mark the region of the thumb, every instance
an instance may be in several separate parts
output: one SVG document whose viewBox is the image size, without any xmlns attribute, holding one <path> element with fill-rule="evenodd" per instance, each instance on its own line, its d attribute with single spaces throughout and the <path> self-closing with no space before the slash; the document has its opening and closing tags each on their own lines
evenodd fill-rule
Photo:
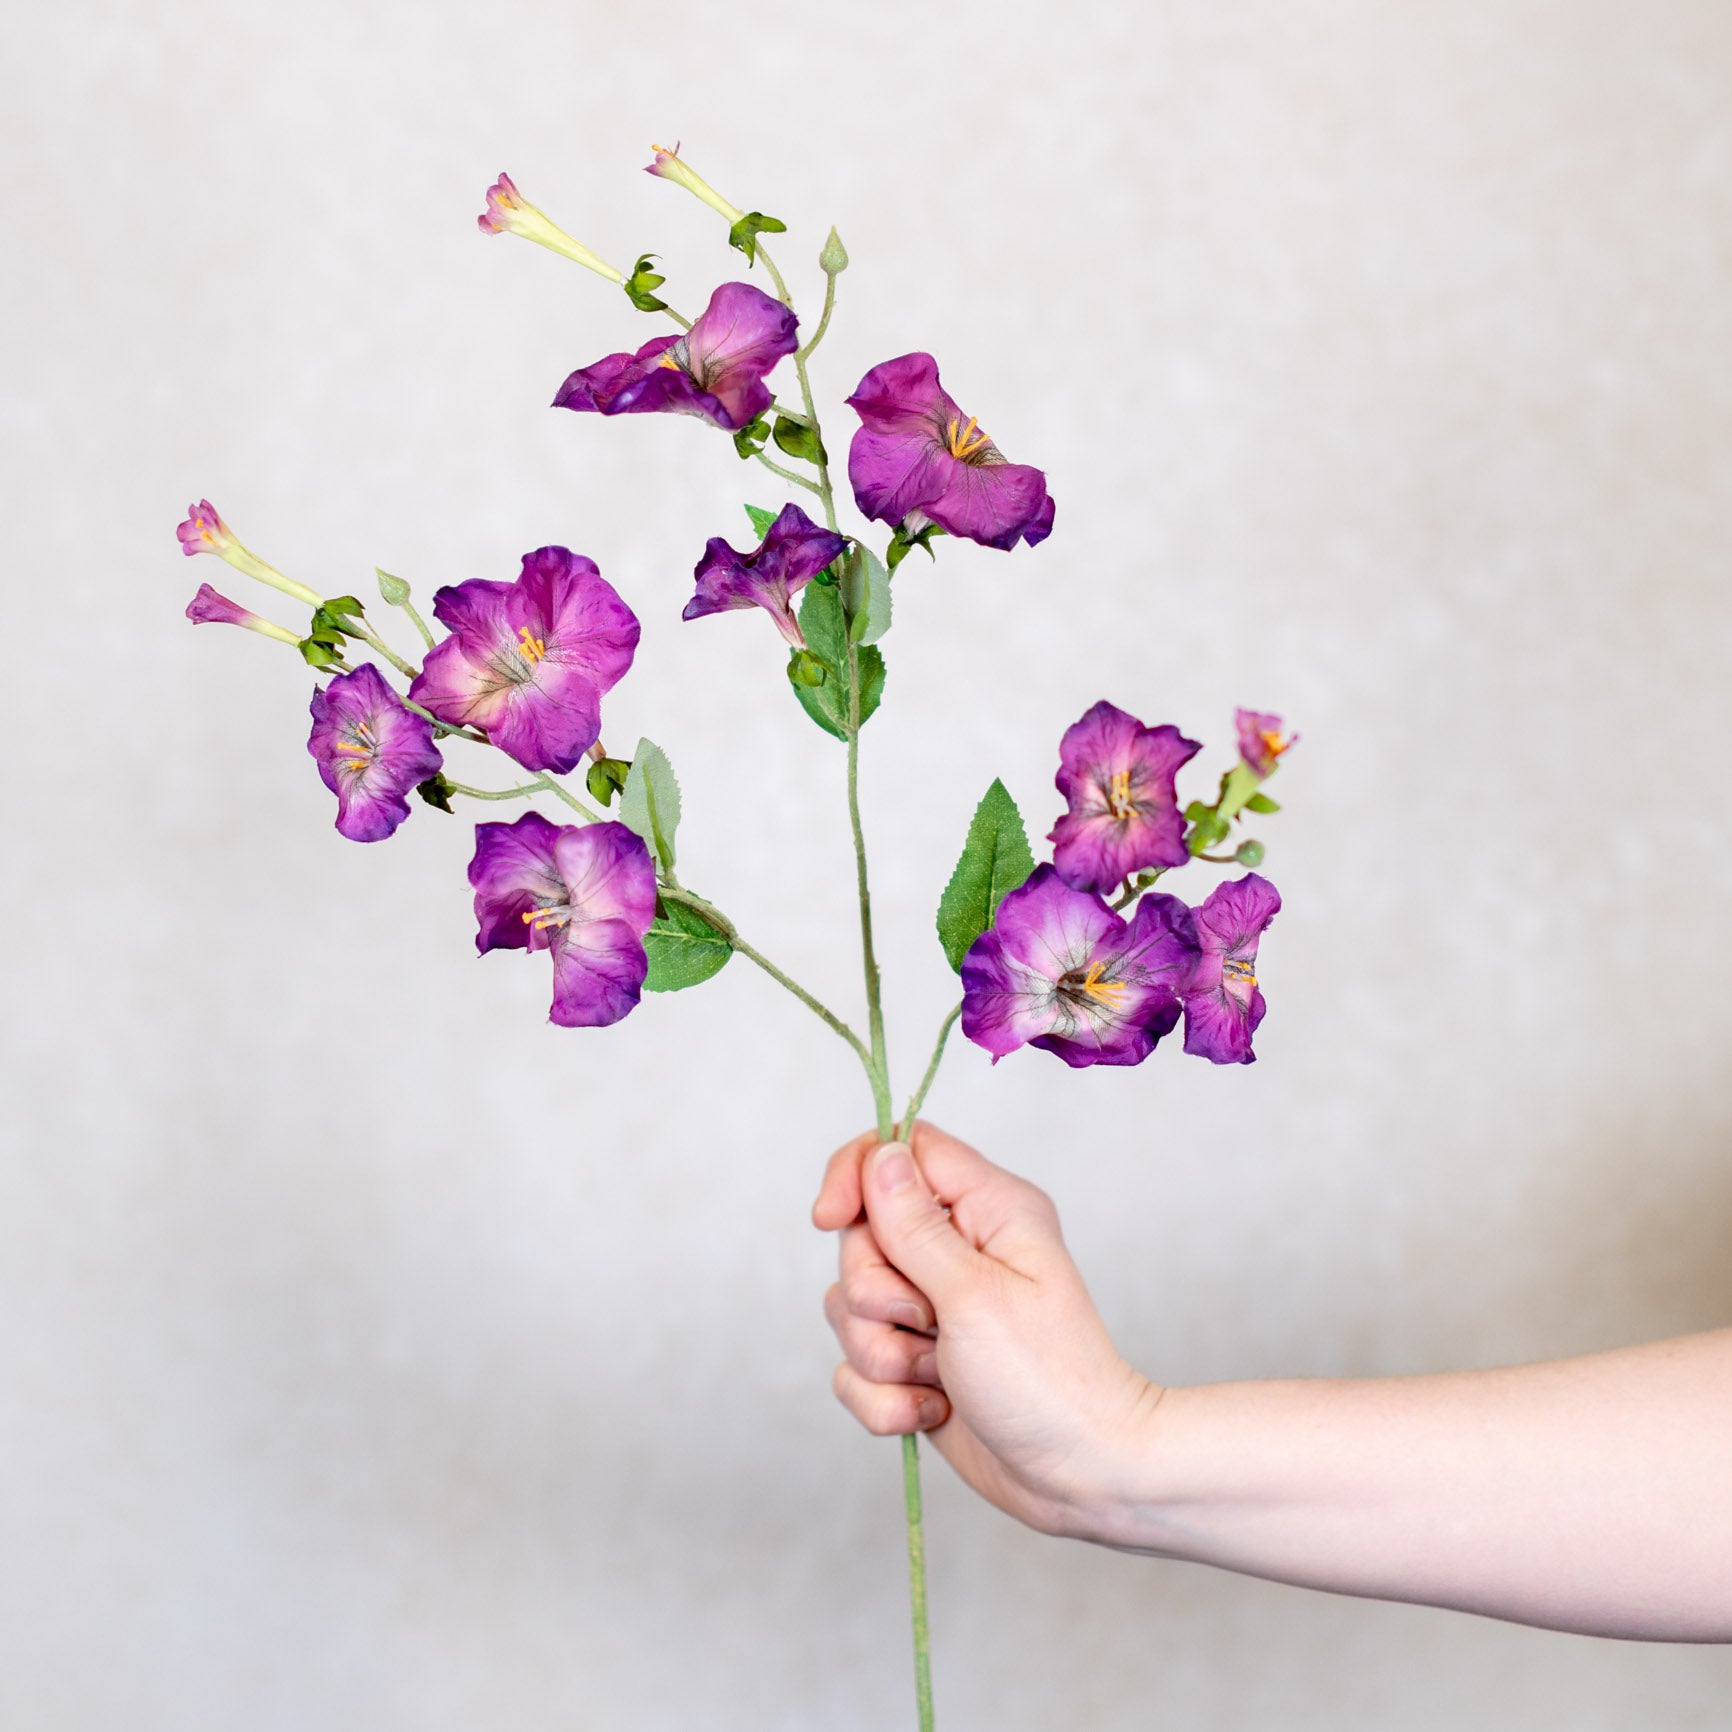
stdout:
<svg viewBox="0 0 1732 1732">
<path fill-rule="evenodd" d="M 929 1295 L 940 1311 L 958 1296 L 983 1259 L 962 1236 L 928 1184 L 907 1144 L 892 1142 L 881 1145 L 870 1154 L 864 1166 L 864 1201 L 871 1230 L 886 1258 Z"/>
</svg>

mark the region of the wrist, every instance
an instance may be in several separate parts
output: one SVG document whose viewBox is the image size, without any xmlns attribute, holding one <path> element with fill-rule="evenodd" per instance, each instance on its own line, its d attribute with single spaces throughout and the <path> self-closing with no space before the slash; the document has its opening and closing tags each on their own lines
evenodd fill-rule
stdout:
<svg viewBox="0 0 1732 1732">
<path fill-rule="evenodd" d="M 1174 1483 L 1175 1435 L 1180 1429 L 1187 1390 L 1164 1386 L 1127 1368 L 1129 1396 L 1115 1420 L 1104 1428 L 1091 1479 L 1073 1505 L 1072 1536 L 1119 1550 L 1159 1553 L 1175 1550 L 1169 1515 Z"/>
</svg>

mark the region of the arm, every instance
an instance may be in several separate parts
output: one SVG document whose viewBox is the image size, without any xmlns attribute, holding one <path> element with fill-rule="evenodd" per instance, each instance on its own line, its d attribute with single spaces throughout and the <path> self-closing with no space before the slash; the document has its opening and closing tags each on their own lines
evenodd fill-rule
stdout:
<svg viewBox="0 0 1732 1732">
<path fill-rule="evenodd" d="M 1371 1380 L 1290 1380 L 1162 1389 L 1119 1358 L 1065 1249 L 1050 1201 L 933 1127 L 918 1125 L 913 1151 L 860 1138 L 833 1158 L 813 1217 L 843 1232 L 842 1277 L 826 1304 L 847 1356 L 836 1377 L 837 1395 L 874 1432 L 925 1431 L 967 1483 L 1011 1514 L 1041 1530 L 1341 1593 L 1439 1605 L 1568 1631 L 1648 1639 L 1732 1641 L 1732 1329 L 1556 1363 L 1473 1373 Z"/>
</svg>

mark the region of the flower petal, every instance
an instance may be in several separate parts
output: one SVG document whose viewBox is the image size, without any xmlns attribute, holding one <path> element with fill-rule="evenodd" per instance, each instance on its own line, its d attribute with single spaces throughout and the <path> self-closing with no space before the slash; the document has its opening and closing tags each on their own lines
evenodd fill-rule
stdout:
<svg viewBox="0 0 1732 1732">
<path fill-rule="evenodd" d="M 477 949 L 481 954 L 497 948 L 544 949 L 550 944 L 545 932 L 536 930 L 522 917 L 533 910 L 563 903 L 567 893 L 556 862 L 555 848 L 562 831 L 538 813 L 528 812 L 513 823 L 482 823 L 475 826 L 475 852 L 468 868 L 468 881 L 475 890 L 474 910 L 478 926 Z"/>
</svg>

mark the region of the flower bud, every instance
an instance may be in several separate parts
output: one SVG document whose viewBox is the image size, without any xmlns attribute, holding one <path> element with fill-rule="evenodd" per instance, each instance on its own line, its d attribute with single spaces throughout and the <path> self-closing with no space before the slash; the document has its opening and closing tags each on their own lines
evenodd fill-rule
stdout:
<svg viewBox="0 0 1732 1732">
<path fill-rule="evenodd" d="M 615 283 L 624 283 L 624 274 L 601 259 L 555 224 L 537 207 L 523 199 L 508 175 L 503 172 L 487 192 L 487 208 L 477 219 L 479 228 L 486 234 L 508 232 L 536 243 L 576 262 Z"/>
<path fill-rule="evenodd" d="M 386 572 L 381 568 L 375 568 L 381 597 L 388 605 L 400 607 L 409 600 L 411 593 L 410 585 L 405 581 Z"/>
<path fill-rule="evenodd" d="M 237 570 L 315 608 L 322 604 L 316 591 L 287 577 L 255 556 L 240 543 L 208 500 L 201 500 L 189 507 L 188 517 L 176 529 L 184 553 L 189 556 L 206 552 L 215 554 Z"/>
<path fill-rule="evenodd" d="M 726 200 L 679 158 L 677 144 L 672 150 L 653 144 L 654 160 L 644 171 L 662 178 L 666 178 L 684 187 L 725 218 L 731 227 L 741 221 L 747 214 Z"/>
<path fill-rule="evenodd" d="M 1249 839 L 1239 845 L 1234 856 L 1236 862 L 1247 867 L 1254 868 L 1262 864 L 1265 854 L 1265 847 L 1259 840 Z"/>
<path fill-rule="evenodd" d="M 837 276 L 848 267 L 849 257 L 836 229 L 833 225 L 819 256 L 820 267 L 829 276 Z"/>
<path fill-rule="evenodd" d="M 206 584 L 202 584 L 185 611 L 186 617 L 194 623 L 228 623 L 295 646 L 300 641 L 296 634 L 241 607 Z"/>
<path fill-rule="evenodd" d="M 809 650 L 799 650 L 791 655 L 787 670 L 789 681 L 797 687 L 816 688 L 824 685 L 828 672 L 823 661 Z"/>
</svg>

